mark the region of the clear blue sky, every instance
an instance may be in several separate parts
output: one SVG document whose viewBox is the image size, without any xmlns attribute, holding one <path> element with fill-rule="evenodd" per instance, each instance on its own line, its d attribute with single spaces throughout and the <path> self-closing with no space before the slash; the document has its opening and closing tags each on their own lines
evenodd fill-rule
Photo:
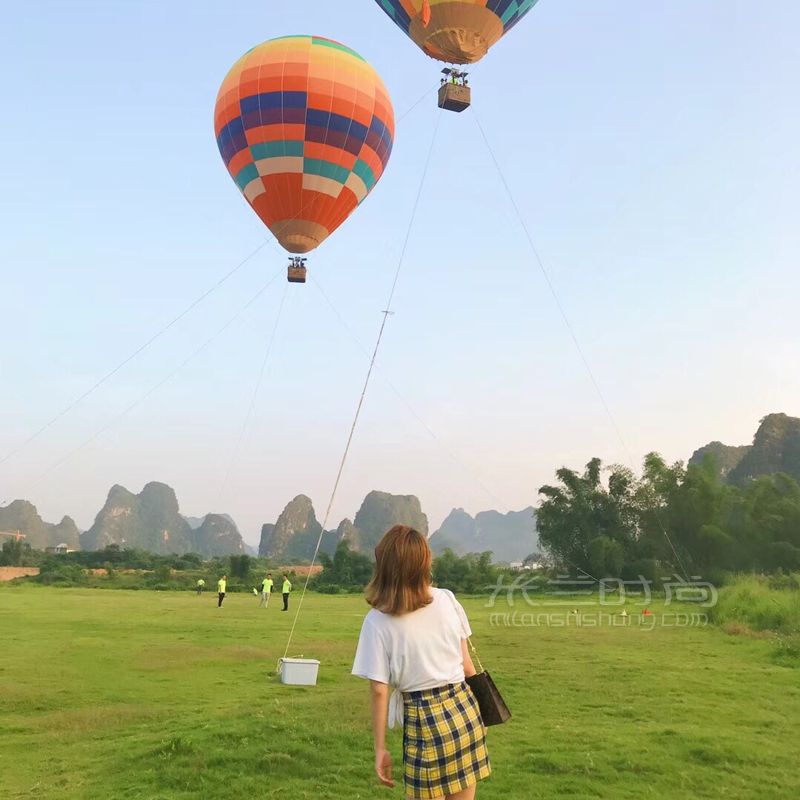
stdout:
<svg viewBox="0 0 800 800">
<path fill-rule="evenodd" d="M 474 105 L 551 275 L 556 291 L 635 461 L 653 448 L 676 460 L 710 439 L 744 444 L 768 411 L 800 413 L 798 223 L 800 6 L 792 0 L 749 2 L 543 0 L 473 71 Z M 268 238 L 222 166 L 213 138 L 212 113 L 217 87 L 236 57 L 261 40 L 294 32 L 337 38 L 362 53 L 385 78 L 399 116 L 438 81 L 438 65 L 416 49 L 370 0 L 276 2 L 53 2 L 12 3 L 0 29 L 0 63 L 5 79 L 0 221 L 3 320 L 0 358 L 0 459 L 125 357 Z M 438 113 L 432 95 L 400 122 L 389 170 L 369 200 L 311 259 L 312 272 L 350 328 L 344 328 L 313 283 L 288 292 L 282 277 L 205 350 L 119 422 L 116 418 L 226 323 L 286 261 L 278 247 L 269 244 L 220 288 L 80 406 L 0 468 L 0 500 L 25 496 L 50 520 L 68 513 L 87 528 L 113 482 L 137 491 L 149 479 L 174 485 L 185 514 L 229 511 L 251 543 L 293 495 L 305 491 L 324 510 L 367 362 L 380 320 Z M 371 488 L 418 494 L 435 527 L 450 508 L 520 508 L 537 500 L 537 490 L 563 464 L 579 467 L 595 454 L 610 462 L 628 460 L 596 394 L 510 207 L 471 113 L 443 115 L 379 363 L 331 523 L 352 515 Z M 284 313 L 254 415 L 227 484 L 222 488 L 279 305 L 285 296 Z M 107 425 L 107 430 L 56 468 L 51 466 Z"/>
</svg>

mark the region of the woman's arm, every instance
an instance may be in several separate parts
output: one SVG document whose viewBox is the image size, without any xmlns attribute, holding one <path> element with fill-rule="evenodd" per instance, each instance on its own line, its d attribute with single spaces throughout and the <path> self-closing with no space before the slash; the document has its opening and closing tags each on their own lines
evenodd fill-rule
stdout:
<svg viewBox="0 0 800 800">
<path fill-rule="evenodd" d="M 469 677 L 474 676 L 477 672 L 474 665 L 469 651 L 468 644 L 466 639 L 462 639 L 461 644 L 462 655 L 465 677 Z"/>
<path fill-rule="evenodd" d="M 371 680 L 370 687 L 376 774 L 382 783 L 387 786 L 394 787 L 394 782 L 391 777 L 392 768 L 391 757 L 385 746 L 385 734 L 390 690 L 387 684 Z"/>
</svg>

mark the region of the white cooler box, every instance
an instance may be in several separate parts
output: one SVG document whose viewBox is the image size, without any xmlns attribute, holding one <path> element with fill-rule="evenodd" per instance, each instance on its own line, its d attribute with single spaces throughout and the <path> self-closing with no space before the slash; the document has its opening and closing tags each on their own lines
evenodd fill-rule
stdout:
<svg viewBox="0 0 800 800">
<path fill-rule="evenodd" d="M 281 658 L 280 663 L 279 670 L 282 683 L 292 685 L 316 685 L 320 661 L 315 659 L 293 658 Z"/>
</svg>

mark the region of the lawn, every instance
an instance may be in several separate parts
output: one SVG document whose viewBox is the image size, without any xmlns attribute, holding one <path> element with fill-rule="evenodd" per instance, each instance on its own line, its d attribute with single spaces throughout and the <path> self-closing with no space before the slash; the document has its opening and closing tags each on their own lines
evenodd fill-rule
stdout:
<svg viewBox="0 0 800 800">
<path fill-rule="evenodd" d="M 402 791 L 379 788 L 373 779 L 366 685 L 348 673 L 365 604 L 360 597 L 307 595 L 291 654 L 321 659 L 320 684 L 314 688 L 284 687 L 273 676 L 294 615 L 281 613 L 278 605 L 261 611 L 253 595 L 231 594 L 219 611 L 211 594 L 47 588 L 29 585 L 0 587 L 0 798 L 132 798 L 173 800 L 206 797 L 220 800 L 402 798 Z M 481 799 L 694 797 L 698 798 L 784 798 L 800 796 L 797 754 L 800 741 L 800 669 L 774 660 L 771 640 L 729 635 L 714 627 L 612 626 L 494 626 L 482 599 L 464 601 L 475 627 L 475 643 L 516 715 L 509 724 L 489 730 L 489 745 L 495 773 L 478 791 Z M 397 732 L 389 740 L 399 765 L 401 741 Z"/>
</svg>

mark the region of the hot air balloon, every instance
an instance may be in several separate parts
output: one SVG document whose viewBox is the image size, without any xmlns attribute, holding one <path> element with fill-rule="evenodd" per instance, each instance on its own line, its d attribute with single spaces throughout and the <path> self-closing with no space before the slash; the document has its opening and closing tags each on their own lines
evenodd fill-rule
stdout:
<svg viewBox="0 0 800 800">
<path fill-rule="evenodd" d="M 430 57 L 451 64 L 461 65 L 475 63 L 536 4 L 537 0 L 375 0 L 378 4 L 395 23 Z M 456 69 L 445 69 L 439 95 L 439 106 L 454 111 L 462 111 L 469 106 L 471 98 L 466 73 Z"/>
<path fill-rule="evenodd" d="M 305 282 L 305 254 L 316 248 L 343 223 L 372 190 L 384 172 L 394 143 L 394 112 L 387 90 L 375 70 L 357 53 L 334 40 L 313 36 L 289 36 L 267 41 L 250 50 L 235 63 L 220 86 L 215 109 L 215 131 L 219 150 L 230 174 L 254 211 L 288 252 L 296 255 L 290 258 L 289 281 Z"/>
</svg>

